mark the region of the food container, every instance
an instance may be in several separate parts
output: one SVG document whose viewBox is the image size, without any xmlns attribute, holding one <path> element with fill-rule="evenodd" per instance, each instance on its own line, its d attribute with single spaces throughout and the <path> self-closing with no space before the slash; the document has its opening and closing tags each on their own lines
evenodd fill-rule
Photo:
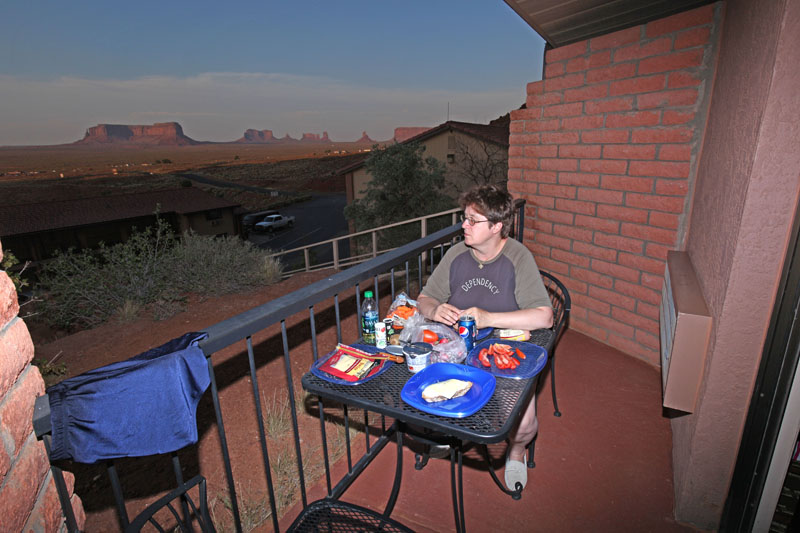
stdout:
<svg viewBox="0 0 800 533">
<path fill-rule="evenodd" d="M 418 372 L 429 365 L 432 348 L 431 343 L 419 342 L 407 344 L 403 349 L 403 354 L 404 354 L 408 369 L 413 373 Z"/>
</svg>

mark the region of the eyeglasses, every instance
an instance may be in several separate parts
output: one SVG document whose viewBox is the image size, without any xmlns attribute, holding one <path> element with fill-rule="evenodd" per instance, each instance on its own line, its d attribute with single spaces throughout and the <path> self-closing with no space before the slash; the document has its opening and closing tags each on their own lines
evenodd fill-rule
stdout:
<svg viewBox="0 0 800 533">
<path fill-rule="evenodd" d="M 486 222 L 487 222 L 491 223 L 491 221 L 487 219 L 483 220 L 476 220 L 471 216 L 467 217 L 463 214 L 461 214 L 460 217 L 461 222 L 462 222 L 466 221 L 469 226 L 474 226 L 479 223 Z"/>
</svg>

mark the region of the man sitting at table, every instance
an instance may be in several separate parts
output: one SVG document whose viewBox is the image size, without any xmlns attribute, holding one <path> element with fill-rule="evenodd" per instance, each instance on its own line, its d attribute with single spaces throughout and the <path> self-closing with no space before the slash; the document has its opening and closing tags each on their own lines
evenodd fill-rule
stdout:
<svg viewBox="0 0 800 533">
<path fill-rule="evenodd" d="M 460 197 L 459 202 L 464 211 L 462 216 L 464 239 L 449 249 L 427 282 L 418 299 L 418 309 L 425 318 L 453 326 L 464 315 L 474 316 L 477 329 L 490 327 L 504 329 L 532 330 L 553 327 L 553 313 L 551 302 L 532 254 L 522 243 L 509 237 L 514 218 L 513 199 L 509 193 L 493 184 L 472 188 Z M 527 470 L 525 464 L 526 447 L 537 434 L 538 428 L 534 394 L 517 428 L 512 431 L 506 457 L 505 480 L 510 490 L 514 490 L 518 481 L 524 487 L 527 481 Z"/>
</svg>

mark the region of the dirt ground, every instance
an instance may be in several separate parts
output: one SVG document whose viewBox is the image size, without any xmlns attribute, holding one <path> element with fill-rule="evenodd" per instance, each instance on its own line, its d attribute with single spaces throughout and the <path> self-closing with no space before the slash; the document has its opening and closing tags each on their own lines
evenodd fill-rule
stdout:
<svg viewBox="0 0 800 533">
<path fill-rule="evenodd" d="M 23 147 L 0 147 L 0 181 L 25 180 L 35 178 L 84 177 L 106 176 L 115 171 L 121 176 L 132 173 L 149 173 L 160 174 L 181 172 L 209 166 L 237 165 L 321 157 L 330 154 L 357 154 L 371 148 L 371 143 L 356 143 L 295 144 L 242 144 L 234 143 L 204 144 L 192 146 L 64 145 Z"/>
<path fill-rule="evenodd" d="M 201 331 L 208 326 L 329 276 L 330 270 L 297 275 L 278 284 L 247 292 L 205 300 L 191 299 L 187 310 L 164 321 L 155 322 L 148 316 L 127 323 L 110 323 L 44 344 L 37 344 L 35 357 L 50 360 L 60 353 L 57 361 L 67 364 L 67 378 L 116 361 L 121 361 L 191 331 Z M 258 436 L 252 386 L 244 341 L 212 355 L 241 511 L 245 509 L 252 524 L 263 521 L 255 530 L 271 530 L 271 521 L 265 518 L 267 510 L 265 475 Z M 318 464 L 305 467 L 312 472 L 307 484 L 322 475 L 320 453 L 320 423 L 314 403 L 306 405 L 299 381 L 313 361 L 308 313 L 300 313 L 286 321 L 287 342 L 291 355 L 290 367 L 299 413 L 301 445 L 305 458 L 316 457 Z M 210 393 L 206 393 L 198 408 L 199 444 L 181 453 L 185 479 L 201 472 L 208 480 L 209 500 L 214 507 L 218 522 L 223 525 L 231 515 L 225 510 L 226 486 L 219 441 Z M 288 398 L 281 326 L 275 325 L 254 336 L 253 343 L 262 408 L 272 404 L 286 405 Z M 64 468 L 76 473 L 76 492 L 82 498 L 87 515 L 86 532 L 118 530 L 104 466 L 68 465 Z M 122 462 L 119 466 L 130 511 L 133 515 L 175 484 L 171 464 L 166 457 L 142 465 L 142 460 Z M 269 437 L 269 447 L 274 476 L 280 484 L 296 483 L 296 471 L 290 472 L 295 455 L 290 424 L 281 438 Z M 336 343 L 335 317 L 331 300 L 314 307 L 319 354 L 327 353 Z M 344 342 L 353 342 L 357 335 L 354 294 L 352 290 L 339 296 Z M 381 303 L 381 309 L 389 308 L 388 294 Z M 335 438 L 337 429 L 334 425 L 329 436 Z M 285 496 L 284 506 L 291 506 L 289 498 Z M 277 470 L 286 471 L 284 479 Z"/>
</svg>

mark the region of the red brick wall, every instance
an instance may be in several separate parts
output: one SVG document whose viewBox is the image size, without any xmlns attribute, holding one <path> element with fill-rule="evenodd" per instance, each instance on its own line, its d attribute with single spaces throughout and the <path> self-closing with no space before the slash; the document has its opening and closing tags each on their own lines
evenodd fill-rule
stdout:
<svg viewBox="0 0 800 533">
<path fill-rule="evenodd" d="M 38 369 L 30 364 L 34 354 L 34 347 L 25 323 L 18 316 L 19 308 L 14 285 L 6 272 L 0 270 L 0 532 L 25 531 L 50 532 L 59 531 L 63 517 L 43 445 L 33 434 L 32 417 L 35 398 L 44 393 L 44 383 Z M 83 527 L 84 517 L 82 504 L 78 496 L 72 495 L 72 502 L 80 527 Z M 73 489 L 74 478 L 71 474 L 65 472 L 70 493 Z M 0 260 L 2 260 L 2 247 L 0 243 Z"/>
<path fill-rule="evenodd" d="M 545 58 L 545 79 L 527 86 L 527 108 L 511 112 L 509 164 L 509 191 L 528 201 L 525 239 L 541 268 L 552 272 L 564 281 L 572 296 L 571 327 L 655 365 L 659 365 L 658 310 L 667 250 L 680 248 L 704 125 L 715 58 L 720 2 L 635 27 L 547 51 Z"/>
</svg>

